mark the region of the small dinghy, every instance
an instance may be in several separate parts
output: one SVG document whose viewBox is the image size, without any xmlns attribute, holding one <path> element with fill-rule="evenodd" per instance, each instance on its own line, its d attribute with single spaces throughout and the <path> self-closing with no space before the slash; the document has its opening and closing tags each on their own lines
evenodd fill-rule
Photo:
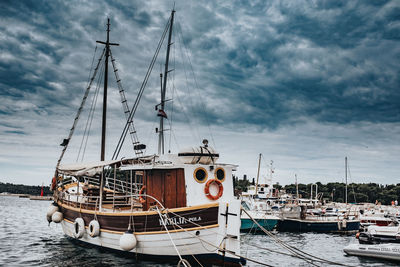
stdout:
<svg viewBox="0 0 400 267">
<path fill-rule="evenodd" d="M 391 260 L 400 261 L 400 244 L 396 244 L 389 243 L 385 244 L 379 244 L 373 245 L 369 244 L 351 244 L 344 248 L 344 252 L 349 255 L 371 257 L 384 259 Z"/>
</svg>

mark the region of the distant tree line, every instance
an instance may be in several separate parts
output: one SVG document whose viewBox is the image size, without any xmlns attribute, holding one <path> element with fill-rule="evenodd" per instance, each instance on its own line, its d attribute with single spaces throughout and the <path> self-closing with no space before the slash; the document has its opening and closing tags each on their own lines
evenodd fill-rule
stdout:
<svg viewBox="0 0 400 267">
<path fill-rule="evenodd" d="M 19 184 L 5 183 L 0 182 L 0 193 L 4 193 L 5 192 L 15 194 L 23 194 L 36 195 L 40 195 L 42 186 L 32 186 Z M 49 186 L 44 186 L 43 189 L 44 195 L 52 195 L 52 193 L 50 190 Z"/>
<path fill-rule="evenodd" d="M 379 202 L 384 205 L 390 205 L 392 201 L 398 200 L 400 203 L 400 184 L 396 184 L 386 185 L 374 183 L 352 183 L 347 185 L 348 198 L 348 203 L 372 203 Z M 345 183 L 331 183 L 323 184 L 317 181 L 316 186 L 317 184 L 318 193 L 321 193 L 324 200 L 338 202 L 345 202 Z M 242 180 L 235 176 L 234 177 L 235 192 L 246 192 L 249 185 L 254 184 L 254 177 L 251 181 L 247 179 L 246 175 L 245 174 Z M 310 198 L 312 184 L 298 184 L 300 198 Z M 296 194 L 296 185 L 292 184 L 283 186 L 277 183 L 272 186 L 278 189 L 294 195 Z M 315 191 L 316 187 L 314 184 L 313 189 L 313 195 L 315 198 Z"/>
</svg>

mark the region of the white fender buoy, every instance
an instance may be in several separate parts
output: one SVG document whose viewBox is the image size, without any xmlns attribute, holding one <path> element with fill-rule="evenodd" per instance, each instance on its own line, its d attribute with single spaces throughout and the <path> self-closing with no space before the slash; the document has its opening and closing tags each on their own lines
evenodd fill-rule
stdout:
<svg viewBox="0 0 400 267">
<path fill-rule="evenodd" d="M 342 231 L 342 222 L 340 221 L 337 222 L 339 232 L 341 229 Z"/>
<path fill-rule="evenodd" d="M 98 221 L 96 220 L 92 220 L 89 224 L 89 235 L 92 237 L 97 237 L 100 233 L 100 226 Z"/>
<path fill-rule="evenodd" d="M 122 249 L 125 251 L 129 251 L 136 247 L 137 241 L 135 236 L 131 230 L 129 230 L 126 232 L 121 236 L 119 244 L 120 244 L 121 249 Z"/>
<path fill-rule="evenodd" d="M 51 218 L 53 222 L 58 223 L 60 223 L 63 219 L 63 214 L 61 212 L 57 211 L 52 215 L 52 217 Z"/>
<path fill-rule="evenodd" d="M 52 222 L 52 216 L 55 212 L 59 211 L 59 208 L 57 204 L 56 203 L 52 203 L 48 208 L 46 216 L 47 220 L 49 223 Z"/>
<path fill-rule="evenodd" d="M 345 219 L 343 219 L 342 223 L 342 227 L 345 228 L 347 227 L 347 220 Z"/>
<path fill-rule="evenodd" d="M 84 220 L 81 218 L 76 218 L 74 224 L 74 237 L 77 238 L 82 238 L 85 230 Z"/>
</svg>

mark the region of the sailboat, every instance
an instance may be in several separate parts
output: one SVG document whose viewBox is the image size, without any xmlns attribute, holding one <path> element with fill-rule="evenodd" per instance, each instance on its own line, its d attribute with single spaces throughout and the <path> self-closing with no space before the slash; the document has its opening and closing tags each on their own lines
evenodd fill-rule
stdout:
<svg viewBox="0 0 400 267">
<path fill-rule="evenodd" d="M 270 173 L 270 181 L 268 185 L 265 181 L 261 183 L 259 182 L 261 159 L 262 155 L 260 152 L 258 162 L 257 178 L 254 186 L 250 186 L 248 192 L 243 192 L 241 198 L 242 196 L 242 208 L 247 211 L 241 214 L 241 231 L 245 232 L 249 231 L 253 231 L 257 232 L 262 230 L 258 226 L 254 221 L 256 221 L 262 227 L 267 230 L 272 230 L 277 225 L 279 218 L 272 211 L 271 207 L 278 202 L 278 198 L 276 193 L 274 193 L 274 189 L 272 185 L 272 177 L 273 169 L 271 160 Z"/>
<path fill-rule="evenodd" d="M 236 169 L 237 165 L 218 163 L 219 154 L 209 145 L 207 140 L 203 140 L 202 145 L 183 150 L 176 154 L 164 153 L 164 129 L 166 94 L 169 58 L 175 11 L 173 9 L 133 108 L 129 109 L 126 99 L 122 98 L 127 116 L 126 124 L 112 159 L 105 160 L 108 61 L 110 56 L 118 84 L 119 82 L 110 47 L 117 44 L 110 42 L 110 19 L 107 24 L 107 38 L 105 42 L 97 41 L 105 46 L 89 84 L 68 137 L 61 144 L 64 148 L 58 161 L 52 183 L 54 203 L 48 208 L 47 221 L 61 224 L 64 233 L 69 237 L 86 243 L 119 251 L 126 251 L 137 259 L 166 260 L 186 266 L 188 262 L 229 266 L 240 266 L 246 262 L 240 255 L 240 201 L 234 198 L 232 172 Z M 96 162 L 73 164 L 60 164 L 63 156 L 73 135 L 75 127 L 102 58 L 105 60 L 102 137 L 100 161 Z M 156 107 L 157 115 L 160 119 L 158 146 L 158 154 L 144 155 L 145 145 L 138 141 L 133 124 L 133 116 L 163 41 L 168 35 L 165 66 L 161 88 L 161 103 Z M 130 158 L 118 157 L 125 137 L 129 132 L 133 140 L 135 156 Z"/>
</svg>

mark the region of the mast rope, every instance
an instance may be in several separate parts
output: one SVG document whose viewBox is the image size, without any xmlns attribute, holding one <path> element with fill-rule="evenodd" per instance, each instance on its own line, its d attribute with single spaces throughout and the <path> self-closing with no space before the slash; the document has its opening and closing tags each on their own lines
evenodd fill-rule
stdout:
<svg viewBox="0 0 400 267">
<path fill-rule="evenodd" d="M 96 43 L 94 54 L 93 52 L 93 55 L 91 65 L 88 77 L 87 84 L 86 86 L 88 86 L 89 82 L 90 82 L 90 78 L 92 73 L 94 61 L 96 55 L 97 49 L 98 48 Z"/>
<path fill-rule="evenodd" d="M 91 105 L 86 123 L 84 132 L 82 138 L 77 157 L 76 161 L 78 162 L 83 144 L 85 140 L 85 142 L 84 149 L 82 153 L 81 161 L 83 161 L 88 141 L 90 133 L 92 122 L 94 117 L 94 113 L 96 108 L 97 101 L 100 89 L 100 86 L 103 75 L 104 64 L 102 64 L 101 67 L 100 75 L 98 76 L 96 88 L 93 97 Z"/>
<path fill-rule="evenodd" d="M 349 265 L 331 261 L 318 257 L 301 250 L 286 243 L 268 231 L 263 227 L 249 214 L 248 214 L 246 210 L 242 208 L 242 209 L 249 217 L 253 222 L 255 224 L 267 235 L 271 237 L 275 242 L 292 253 L 292 256 L 304 260 L 310 264 L 313 265 L 312 261 L 317 261 L 323 263 L 328 263 L 333 265 L 337 265 L 350 267 L 354 267 L 353 265 Z M 184 221 L 192 224 L 198 227 L 203 227 L 195 222 L 190 221 L 176 213 L 169 211 L 172 214 L 176 216 L 184 219 Z M 181 229 L 186 230 L 177 224 L 173 224 Z M 227 237 L 223 236 L 226 238 L 230 238 L 238 242 L 237 239 L 232 238 L 228 236 Z M 222 236 L 219 232 L 213 231 L 216 234 Z M 253 259 L 245 258 L 250 261 L 254 261 Z M 209 242 L 202 240 L 207 243 Z M 216 245 L 210 244 L 214 246 Z M 235 255 L 238 256 L 240 255 Z M 270 265 L 265 265 L 268 266 Z"/>
<path fill-rule="evenodd" d="M 115 150 L 113 154 L 112 159 L 117 159 L 122 147 L 126 137 L 129 127 L 128 121 L 132 120 L 135 114 L 140 101 L 147 84 L 148 80 L 153 68 L 160 50 L 166 35 L 171 20 L 171 16 L 167 23 L 161 38 L 159 42 L 155 53 L 149 66 L 144 79 L 139 90 L 138 96 L 137 97 L 132 107 L 126 124 L 122 132 L 119 140 Z"/>
<path fill-rule="evenodd" d="M 242 258 L 247 260 L 264 266 L 273 267 L 273 266 L 262 262 L 239 255 L 233 252 L 220 247 L 215 245 L 200 237 L 192 233 L 178 224 L 171 221 L 171 223 L 187 233 L 193 237 L 195 237 L 201 241 L 213 247 L 218 250 L 218 251 L 227 253 L 233 255 L 237 257 Z M 237 241 L 237 239 L 234 239 L 228 236 L 224 236 L 224 238 L 230 238 Z M 171 213 L 180 217 L 182 217 L 181 216 L 172 212 Z M 183 218 L 187 221 L 190 222 L 183 217 L 181 218 Z M 203 227 L 205 226 L 201 226 L 199 227 Z M 218 232 L 215 233 L 219 234 Z"/>
<path fill-rule="evenodd" d="M 246 210 L 242 208 L 242 212 L 243 210 L 248 216 L 263 232 L 269 236 L 274 239 L 275 242 L 279 244 L 284 248 L 285 248 L 289 251 L 299 256 L 299 258 L 303 259 L 307 261 L 316 261 L 317 260 L 321 262 L 328 263 L 334 265 L 353 267 L 352 265 L 348 265 L 346 264 L 335 262 L 318 257 L 301 250 L 288 244 L 277 237 L 268 231 L 257 222 Z M 311 262 L 309 262 L 309 263 L 315 265 Z"/>
<path fill-rule="evenodd" d="M 211 129 L 209 119 L 207 115 L 206 108 L 206 106 L 200 93 L 200 88 L 197 81 L 193 66 L 191 62 L 191 60 L 190 55 L 186 46 L 184 42 L 183 41 L 183 36 L 181 24 L 178 22 L 178 28 L 177 26 L 178 31 L 178 35 L 181 37 L 181 41 L 183 45 L 185 53 L 189 63 L 190 68 L 195 84 L 195 89 L 197 89 L 196 93 L 198 94 L 198 98 L 200 101 L 200 105 L 203 110 L 203 112 L 210 135 L 212 141 L 215 149 L 217 149 Z"/>
<path fill-rule="evenodd" d="M 198 131 L 198 128 L 194 126 L 193 122 L 190 120 L 188 115 L 186 114 L 184 106 L 182 105 L 182 101 L 180 100 L 178 92 L 176 92 L 177 97 L 178 101 L 181 106 L 181 109 L 186 119 L 190 126 L 189 128 L 192 133 L 192 136 L 195 136 L 196 139 L 201 140 L 201 137 Z M 189 89 L 189 81 L 188 77 L 187 68 L 184 60 L 182 60 L 182 64 L 185 77 L 186 86 L 186 90 L 189 96 L 189 99 L 188 104 L 193 112 L 195 112 L 195 109 L 192 100 L 191 92 Z M 182 59 L 184 59 L 185 54 L 184 53 L 182 47 L 183 39 L 181 35 L 179 35 L 180 31 L 177 31 L 178 35 L 179 47 L 180 54 L 182 55 Z M 174 91 L 175 90 L 177 88 L 173 87 Z M 179 26 L 179 21 L 177 25 Z"/>
<path fill-rule="evenodd" d="M 55 176 L 57 176 L 59 166 L 68 146 L 73 134 L 75 130 L 75 128 L 79 120 L 79 118 L 84 106 L 90 90 L 91 86 L 96 75 L 102 59 L 105 53 L 105 49 L 103 49 L 103 51 L 99 59 L 93 74 L 92 78 L 91 78 L 88 86 L 87 87 L 85 92 L 80 106 L 75 117 L 73 124 L 71 128 L 67 139 L 64 140 L 66 140 L 66 144 L 64 146 L 60 156 L 57 162 L 55 173 Z"/>
<path fill-rule="evenodd" d="M 96 105 L 100 90 L 100 80 L 104 79 L 103 78 L 103 74 L 102 72 L 100 76 L 99 74 L 99 78 L 98 87 L 96 93 L 94 105 L 94 109 L 93 109 L 91 117 L 88 131 L 85 143 L 84 149 L 82 154 L 82 158 L 81 160 L 83 161 L 87 146 L 90 132 L 94 116 L 95 108 L 96 110 Z M 104 64 L 103 67 L 104 69 Z"/>
<path fill-rule="evenodd" d="M 355 203 L 357 203 L 356 198 L 356 194 L 354 188 L 354 184 L 352 180 L 350 169 L 349 162 L 347 162 L 347 168 L 349 176 L 349 179 L 352 183 L 351 184 L 353 192 L 354 198 Z"/>
<path fill-rule="evenodd" d="M 158 213 L 162 223 L 167 233 L 169 238 L 170 238 L 170 240 L 180 259 L 180 262 L 182 262 L 184 266 L 187 266 L 187 265 L 183 260 L 182 256 L 180 255 L 179 251 L 176 246 L 168 230 L 168 229 L 165 224 L 165 220 L 168 218 L 164 218 L 160 212 L 159 208 L 157 207 L 159 206 L 156 206 L 157 210 Z M 189 267 L 190 265 L 188 266 Z"/>
</svg>

